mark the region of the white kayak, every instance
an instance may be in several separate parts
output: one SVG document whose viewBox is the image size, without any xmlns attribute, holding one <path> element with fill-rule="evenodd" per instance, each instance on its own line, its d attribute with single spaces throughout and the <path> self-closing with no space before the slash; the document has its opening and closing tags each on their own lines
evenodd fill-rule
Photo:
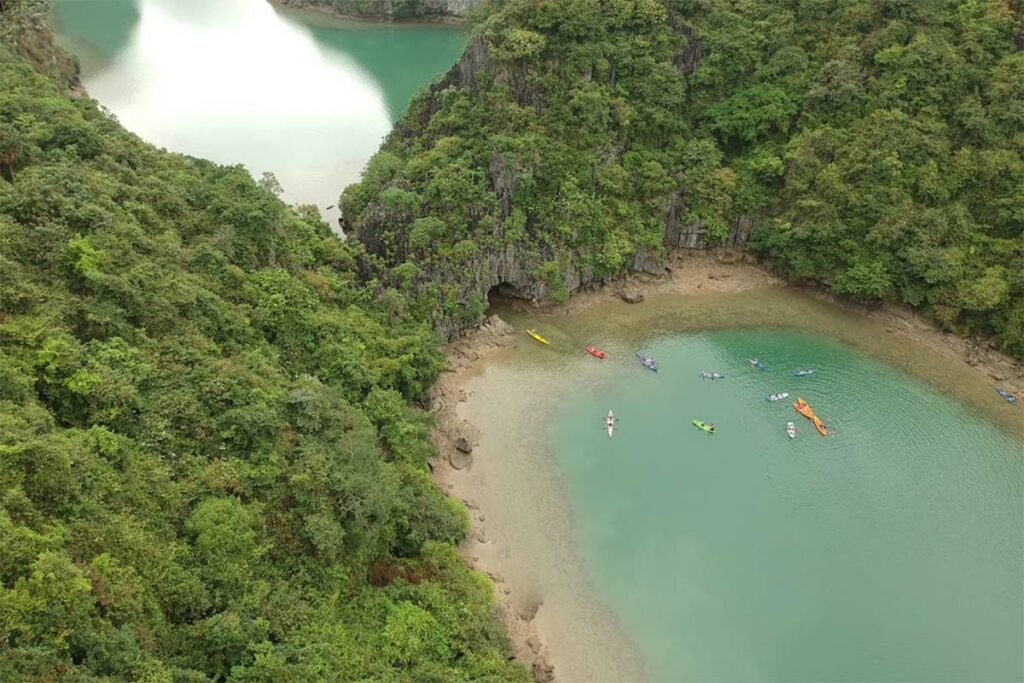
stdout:
<svg viewBox="0 0 1024 683">
<path fill-rule="evenodd" d="M 611 409 L 608 413 L 606 420 L 608 435 L 610 439 L 613 435 L 615 423 L 615 418 Z"/>
<path fill-rule="evenodd" d="M 791 421 L 787 421 L 786 426 L 786 432 L 789 438 L 791 439 L 795 438 L 796 434 L 796 429 L 795 424 Z"/>
</svg>

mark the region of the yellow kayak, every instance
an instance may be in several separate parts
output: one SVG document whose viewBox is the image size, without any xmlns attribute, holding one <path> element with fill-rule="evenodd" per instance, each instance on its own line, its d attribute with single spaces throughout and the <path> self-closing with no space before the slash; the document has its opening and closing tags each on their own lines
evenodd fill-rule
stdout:
<svg viewBox="0 0 1024 683">
<path fill-rule="evenodd" d="M 537 341 L 543 344 L 548 345 L 551 343 L 543 337 L 534 330 L 528 328 L 526 331 L 528 335 Z"/>
</svg>

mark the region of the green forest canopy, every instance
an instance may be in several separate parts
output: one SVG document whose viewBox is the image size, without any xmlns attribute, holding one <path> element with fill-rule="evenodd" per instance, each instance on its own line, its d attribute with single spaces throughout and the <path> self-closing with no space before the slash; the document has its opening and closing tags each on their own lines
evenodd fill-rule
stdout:
<svg viewBox="0 0 1024 683">
<path fill-rule="evenodd" d="M 346 189 L 341 202 L 350 227 L 398 270 L 393 280 L 428 307 L 440 300 L 445 315 L 474 320 L 482 309 L 487 255 L 507 246 L 536 267 L 533 277 L 549 280 L 555 297 L 569 294 L 560 279 L 572 267 L 605 278 L 632 268 L 637 252 L 662 249 L 669 204 L 686 224 L 700 226 L 710 243 L 721 242 L 744 217 L 756 225 L 748 246 L 789 279 L 824 283 L 840 294 L 862 301 L 900 301 L 922 309 L 947 329 L 989 335 L 1003 349 L 1024 358 L 1024 29 L 1009 0 L 510 0 L 498 4 L 478 27 L 473 79 L 463 87 L 449 80 L 416 99 L 358 184 Z M 460 289 L 437 279 L 452 272 L 471 285 Z"/>
<path fill-rule="evenodd" d="M 629 268 L 637 249 L 660 249 L 669 198 L 681 197 L 686 218 L 720 241 L 742 215 L 758 219 L 751 246 L 793 279 L 821 281 L 856 299 L 897 299 L 922 307 L 948 328 L 989 334 L 1017 354 L 1024 345 L 1024 288 L 1020 266 L 1024 200 L 1024 56 L 1014 48 L 1014 16 L 1007 1 L 515 0 L 497 5 L 478 27 L 490 64 L 470 88 L 449 87 L 421 96 L 342 203 L 351 223 L 371 239 L 375 253 L 335 238 L 311 210 L 289 210 L 238 167 L 226 168 L 156 150 L 125 131 L 91 101 L 71 97 L 0 46 L 0 680 L 281 681 L 332 680 L 401 681 L 525 680 L 492 613 L 492 586 L 457 560 L 453 545 L 466 532 L 466 511 L 431 486 L 424 463 L 433 454 L 427 417 L 409 405 L 432 383 L 443 362 L 428 317 L 440 300 L 445 315 L 475 317 L 484 302 L 450 286 L 473 276 L 481 252 L 506 245 L 550 259 L 534 274 L 556 284 L 569 260 L 606 277 Z"/>
<path fill-rule="evenodd" d="M 409 314 L 402 294 L 376 284 L 374 259 L 332 235 L 313 210 L 293 211 L 259 187 L 242 167 L 224 167 L 156 150 L 124 130 L 91 100 L 75 99 L 0 46 L 0 464 L 0 680 L 200 682 L 525 680 L 525 671 L 510 662 L 506 635 L 491 614 L 493 586 L 458 560 L 453 547 L 468 528 L 462 504 L 442 496 L 427 477 L 426 461 L 433 453 L 427 417 L 407 406 L 431 384 L 442 363 L 435 332 Z"/>
</svg>

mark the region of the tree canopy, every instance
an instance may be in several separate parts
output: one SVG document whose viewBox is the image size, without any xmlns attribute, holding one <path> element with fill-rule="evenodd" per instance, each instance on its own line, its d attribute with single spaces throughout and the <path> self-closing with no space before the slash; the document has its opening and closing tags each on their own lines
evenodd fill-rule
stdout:
<svg viewBox="0 0 1024 683">
<path fill-rule="evenodd" d="M 947 329 L 990 336 L 1005 350 L 1024 357 L 1024 52 L 1020 17 L 1006 0 L 601 0 L 508 0 L 495 6 L 477 27 L 467 55 L 445 80 L 415 100 L 357 185 L 347 188 L 341 202 L 350 227 L 390 264 L 415 263 L 408 291 L 447 315 L 472 320 L 479 311 L 471 295 L 486 295 L 488 255 L 510 249 L 523 262 L 540 263 L 532 277 L 552 281 L 551 292 L 567 295 L 565 273 L 575 268 L 601 279 L 635 268 L 641 254 L 662 250 L 674 230 L 696 230 L 706 244 L 743 242 L 742 226 L 754 225 L 747 246 L 792 280 L 820 282 L 855 300 L 903 302 L 921 308 Z M 482 286 L 447 289 L 436 282 L 444 272 Z"/>
<path fill-rule="evenodd" d="M 128 133 L 89 99 L 75 98 L 0 46 L 0 425 L 0 680 L 135 681 L 408 681 L 525 680 L 525 672 L 510 662 L 506 636 L 491 614 L 493 586 L 462 563 L 453 550 L 468 528 L 466 511 L 433 487 L 425 468 L 433 453 L 427 416 L 410 406 L 432 382 L 442 364 L 436 333 L 411 313 L 403 295 L 379 283 L 381 267 L 357 245 L 333 236 L 313 209 L 289 209 L 240 167 L 224 167 L 154 149 Z"/>
</svg>

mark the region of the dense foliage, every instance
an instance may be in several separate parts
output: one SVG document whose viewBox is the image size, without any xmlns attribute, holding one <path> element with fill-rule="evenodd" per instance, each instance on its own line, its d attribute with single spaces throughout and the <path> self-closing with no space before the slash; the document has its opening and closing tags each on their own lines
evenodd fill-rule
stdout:
<svg viewBox="0 0 1024 683">
<path fill-rule="evenodd" d="M 509 662 L 506 637 L 492 616 L 492 586 L 461 563 L 453 549 L 468 527 L 465 509 L 435 490 L 425 470 L 432 449 L 427 418 L 407 406 L 431 383 L 441 364 L 435 332 L 408 314 L 402 295 L 376 284 L 374 260 L 333 236 L 311 210 L 289 210 L 238 167 L 226 168 L 156 150 L 129 134 L 91 101 L 71 97 L 0 46 L 0 681 L 406 681 L 523 680 L 525 673 Z"/>
<path fill-rule="evenodd" d="M 565 296 L 564 273 L 577 267 L 602 278 L 634 267 L 638 255 L 663 248 L 670 224 L 677 223 L 714 244 L 743 224 L 755 225 L 749 246 L 791 279 L 826 283 L 836 292 L 863 301 L 894 300 L 922 308 L 948 329 L 991 335 L 1008 351 L 1024 356 L 1024 51 L 1024 30 L 1010 0 L 507 0 L 483 21 L 460 69 L 414 104 L 357 185 L 346 190 L 341 201 L 349 224 L 372 249 L 400 268 L 395 280 L 424 295 L 424 305 L 440 300 L 447 314 L 472 318 L 479 310 L 488 255 L 508 246 L 534 267 L 532 277 L 549 281 L 554 296 Z M 439 276 L 483 282 L 476 290 L 446 288 Z"/>
</svg>

